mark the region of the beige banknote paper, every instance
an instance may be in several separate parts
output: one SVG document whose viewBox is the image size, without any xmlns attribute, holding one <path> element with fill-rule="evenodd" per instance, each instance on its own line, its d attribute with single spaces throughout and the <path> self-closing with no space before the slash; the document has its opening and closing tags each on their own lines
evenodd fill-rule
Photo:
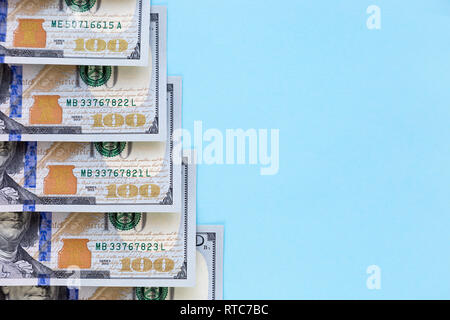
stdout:
<svg viewBox="0 0 450 320">
<path fill-rule="evenodd" d="M 97 142 L 93 143 L 75 142 L 0 142 L 0 212 L 34 211 L 45 212 L 179 212 L 181 208 L 181 172 L 179 164 L 173 161 L 179 157 L 174 155 L 173 132 L 181 127 L 181 78 L 171 78 L 167 86 L 168 110 L 168 142 Z"/>
<path fill-rule="evenodd" d="M 167 213 L 58 213 L 35 212 L 31 213 L 15 212 L 0 213 L 0 286 L 60 286 L 81 288 L 85 286 L 108 287 L 120 286 L 147 287 L 191 287 L 195 284 L 196 256 L 195 250 L 196 232 L 196 181 L 195 166 L 184 160 L 182 166 L 182 180 L 183 204 L 181 212 Z M 201 264 L 201 268 L 209 268 Z"/>
<path fill-rule="evenodd" d="M 0 26 L 0 62 L 16 64 L 96 65 L 119 66 L 146 66 L 148 62 L 150 1 L 140 0 L 93 0 L 89 1 L 67 0 L 5 0 L 0 3 L 0 11 L 2 18 Z"/>
<path fill-rule="evenodd" d="M 193 287 L 179 288 L 159 286 L 147 287 L 76 287 L 34 286 L 18 287 L 6 286 L 0 287 L 0 299 L 19 300 L 137 300 L 223 300 L 223 243 L 224 235 L 222 226 L 197 226 L 197 232 L 196 245 L 197 249 L 196 254 L 196 285 Z"/>
<path fill-rule="evenodd" d="M 0 65 L 0 139 L 4 141 L 85 141 L 92 142 L 121 140 L 122 141 L 165 141 L 167 136 L 167 104 L 166 99 L 167 89 L 166 61 L 167 19 L 166 8 L 161 6 L 153 6 L 150 15 L 145 20 L 150 20 L 150 46 L 149 63 L 148 67 L 84 65 Z"/>
<path fill-rule="evenodd" d="M 193 287 L 177 288 L 159 287 L 125 287 L 121 288 L 93 287 L 83 287 L 76 291 L 68 289 L 61 292 L 66 294 L 66 300 L 72 293 L 72 298 L 80 300 L 223 300 L 223 251 L 224 231 L 223 226 L 197 226 L 197 230 L 196 245 L 197 249 L 196 256 L 196 285 Z M 58 295 L 54 294 L 55 298 Z"/>
</svg>

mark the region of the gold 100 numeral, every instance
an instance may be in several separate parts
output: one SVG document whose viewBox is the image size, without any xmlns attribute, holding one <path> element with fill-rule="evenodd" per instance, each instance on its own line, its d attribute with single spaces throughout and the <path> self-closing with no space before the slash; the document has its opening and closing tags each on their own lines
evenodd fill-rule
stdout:
<svg viewBox="0 0 450 320">
<path fill-rule="evenodd" d="M 125 118 L 122 114 L 115 113 L 105 115 L 101 114 L 96 114 L 93 116 L 94 122 L 93 127 L 114 127 L 114 128 L 123 126 L 125 122 L 127 126 L 132 127 L 140 127 L 144 126 L 146 122 L 146 117 L 142 114 L 128 114 Z"/>
<path fill-rule="evenodd" d="M 147 272 L 153 269 L 158 272 L 171 272 L 174 268 L 174 261 L 168 258 L 159 258 L 153 262 L 147 258 L 137 258 L 135 259 L 125 258 L 121 260 L 122 266 L 121 272 L 130 272 L 134 271 L 139 272 Z"/>
<path fill-rule="evenodd" d="M 107 49 L 111 52 L 122 52 L 128 49 L 128 41 L 121 39 L 114 39 L 107 42 L 105 40 L 96 38 L 97 39 L 84 39 L 80 38 L 75 40 L 76 46 L 75 51 L 86 51 L 86 50 L 94 52 L 101 52 Z"/>
<path fill-rule="evenodd" d="M 126 184 L 118 186 L 114 184 L 106 186 L 108 191 L 107 198 L 125 198 L 129 199 L 132 198 L 136 198 L 138 195 L 144 198 L 154 198 L 160 196 L 160 186 L 153 184 L 146 184 L 139 187 L 135 185 L 131 184 Z"/>
</svg>

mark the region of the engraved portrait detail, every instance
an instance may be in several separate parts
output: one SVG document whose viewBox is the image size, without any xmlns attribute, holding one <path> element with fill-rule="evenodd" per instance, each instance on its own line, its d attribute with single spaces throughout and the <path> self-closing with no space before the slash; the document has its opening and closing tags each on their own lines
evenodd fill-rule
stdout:
<svg viewBox="0 0 450 320">
<path fill-rule="evenodd" d="M 49 277 L 53 274 L 52 270 L 42 264 L 29 255 L 25 249 L 33 246 L 39 238 L 39 221 L 40 217 L 38 213 L 15 212 L 5 212 L 0 214 L 0 278 L 6 279 L 35 278 L 43 275 Z"/>
<path fill-rule="evenodd" d="M 67 288 L 63 287 L 37 286 L 15 286 L 11 287 L 7 286 L 2 286 L 4 287 L 0 287 L 0 300 L 67 300 Z"/>
<path fill-rule="evenodd" d="M 26 144 L 25 143 L 9 142 L 0 142 L 0 205 L 15 204 L 22 204 L 26 201 L 32 201 L 35 203 L 40 203 L 39 198 L 34 194 L 30 192 L 18 184 L 14 180 L 10 175 L 20 172 L 24 166 L 24 160 Z"/>
<path fill-rule="evenodd" d="M 11 95 L 12 72 L 10 66 L 6 64 L 0 64 L 0 104 L 9 103 Z M 0 133 L 22 132 L 23 133 L 26 127 L 16 121 L 12 119 L 7 115 L 0 111 Z"/>
</svg>

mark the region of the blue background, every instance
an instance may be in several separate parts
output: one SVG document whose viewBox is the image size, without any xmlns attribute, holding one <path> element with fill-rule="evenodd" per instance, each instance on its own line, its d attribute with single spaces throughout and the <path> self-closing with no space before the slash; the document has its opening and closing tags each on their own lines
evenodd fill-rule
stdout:
<svg viewBox="0 0 450 320">
<path fill-rule="evenodd" d="M 261 176 L 258 166 L 201 165 L 198 169 L 198 224 L 225 224 L 224 293 L 225 299 L 371 299 L 450 298 L 450 201 L 449 192 L 450 172 L 449 127 L 450 69 L 450 2 L 446 0 L 327 0 L 287 0 L 283 1 L 239 0 L 176 0 L 160 1 L 152 0 L 153 4 L 168 4 L 168 72 L 184 76 L 183 126 L 192 132 L 195 119 L 203 121 L 203 129 L 265 128 L 280 129 L 280 172 L 274 176 Z M 373 264 L 380 266 L 382 273 L 382 290 L 368 291 L 366 268 Z M 381 8 L 382 30 L 368 30 L 366 8 L 373 3 Z"/>
</svg>

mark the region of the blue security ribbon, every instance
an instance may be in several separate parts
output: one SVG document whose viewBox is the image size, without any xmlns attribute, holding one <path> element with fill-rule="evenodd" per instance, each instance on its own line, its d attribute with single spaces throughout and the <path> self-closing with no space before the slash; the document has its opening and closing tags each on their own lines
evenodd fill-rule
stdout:
<svg viewBox="0 0 450 320">
<path fill-rule="evenodd" d="M 8 3 L 8 0 L 0 0 L 0 42 L 5 42 L 6 40 L 7 26 Z M 3 63 L 3 61 L 0 62 Z"/>
<path fill-rule="evenodd" d="M 35 201 L 29 200 L 25 200 L 23 206 L 23 212 L 35 212 L 36 210 L 35 211 L 36 206 Z"/>
<path fill-rule="evenodd" d="M 37 142 L 27 142 L 27 144 L 24 162 L 24 176 L 25 180 L 24 185 L 25 188 L 36 188 L 36 176 L 37 154 Z"/>
<path fill-rule="evenodd" d="M 47 262 L 51 261 L 51 251 L 52 219 L 52 212 L 39 212 L 40 217 L 39 228 L 39 262 Z M 50 274 L 38 274 L 38 286 L 50 286 Z"/>
<path fill-rule="evenodd" d="M 38 286 L 50 286 L 50 275 L 48 274 L 39 274 L 38 277 Z"/>
<path fill-rule="evenodd" d="M 22 66 L 11 66 L 11 70 L 12 78 L 10 88 L 10 118 L 21 118 L 22 116 L 22 76 L 23 70 Z"/>
<path fill-rule="evenodd" d="M 42 212 L 38 214 L 40 214 L 39 235 L 39 261 L 44 262 L 49 262 L 51 259 L 51 246 L 52 224 L 52 212 Z"/>
<path fill-rule="evenodd" d="M 11 130 L 9 134 L 9 141 L 21 141 L 21 132 L 17 130 Z"/>
<path fill-rule="evenodd" d="M 67 299 L 70 300 L 78 300 L 79 294 L 79 289 L 73 288 L 67 288 Z"/>
</svg>

